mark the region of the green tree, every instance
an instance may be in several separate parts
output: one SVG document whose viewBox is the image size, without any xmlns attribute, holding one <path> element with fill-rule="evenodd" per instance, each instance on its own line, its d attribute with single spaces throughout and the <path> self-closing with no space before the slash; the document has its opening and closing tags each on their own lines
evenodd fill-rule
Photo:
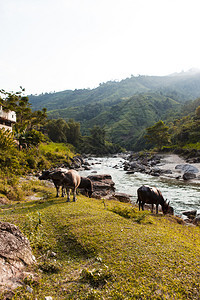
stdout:
<svg viewBox="0 0 200 300">
<path fill-rule="evenodd" d="M 147 128 L 146 129 L 147 132 L 145 136 L 144 136 L 147 141 L 151 143 L 154 146 L 158 146 L 159 149 L 161 149 L 161 147 L 169 143 L 170 141 L 170 136 L 168 132 L 169 128 L 170 127 L 166 126 L 162 120 L 160 120 L 152 126 Z"/>
<path fill-rule="evenodd" d="M 67 142 L 73 144 L 71 145 L 77 146 L 79 142 L 80 136 L 81 135 L 80 132 L 80 123 L 78 122 L 76 122 L 72 119 L 70 119 L 67 123 L 68 126 L 66 130 Z"/>
<path fill-rule="evenodd" d="M 195 113 L 198 119 L 200 119 L 200 106 L 198 106 L 195 111 Z"/>
<path fill-rule="evenodd" d="M 105 129 L 100 127 L 99 125 L 95 125 L 92 129 L 90 129 L 92 144 L 95 146 L 96 146 L 100 147 L 105 146 L 105 133 L 106 135 Z"/>
<path fill-rule="evenodd" d="M 3 150 L 13 149 L 16 145 L 14 141 L 14 138 L 13 133 L 8 130 L 6 130 L 3 128 L 1 128 L 0 131 L 0 148 L 1 152 Z"/>
<path fill-rule="evenodd" d="M 4 90 L 0 90 L 0 94 L 4 96 L 0 98 L 0 103 L 5 111 L 10 110 L 15 111 L 17 120 L 13 128 L 14 129 L 15 137 L 19 142 L 25 139 L 25 134 L 29 131 L 30 131 L 34 129 L 38 129 L 45 124 L 47 117 L 46 109 L 44 107 L 41 112 L 40 110 L 32 112 L 31 108 L 31 104 L 29 103 L 29 99 L 28 97 L 23 95 L 23 94 L 25 90 L 21 87 L 21 91 L 15 93 L 11 92 L 5 92 Z"/>
<path fill-rule="evenodd" d="M 69 128 L 68 125 L 65 120 L 61 119 L 56 119 L 58 120 L 49 120 L 46 126 L 47 132 L 50 139 L 54 142 L 63 142 L 63 143 L 67 142 L 67 132 Z"/>
<path fill-rule="evenodd" d="M 47 132 L 50 139 L 54 142 L 62 142 L 66 143 L 67 142 L 75 146 L 77 146 L 80 138 L 80 123 L 78 122 L 76 122 L 72 119 L 71 119 L 67 122 L 63 119 L 56 119 L 58 120 L 52 119 L 54 120 L 49 120 L 46 126 Z"/>
</svg>

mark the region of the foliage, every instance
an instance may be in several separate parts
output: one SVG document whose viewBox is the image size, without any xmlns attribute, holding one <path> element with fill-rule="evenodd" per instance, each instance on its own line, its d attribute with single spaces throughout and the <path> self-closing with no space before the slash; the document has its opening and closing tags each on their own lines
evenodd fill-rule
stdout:
<svg viewBox="0 0 200 300">
<path fill-rule="evenodd" d="M 0 148 L 1 152 L 3 149 L 3 151 L 8 149 L 12 149 L 14 148 L 16 144 L 15 145 L 13 133 L 8 130 L 6 130 L 3 128 L 1 128 L 0 131 Z"/>
<path fill-rule="evenodd" d="M 73 119 L 69 119 L 69 121 L 67 123 L 68 127 L 66 133 L 67 138 L 67 142 L 75 146 L 77 146 L 79 142 L 80 136 L 80 124 L 79 122 L 75 122 Z"/>
<path fill-rule="evenodd" d="M 67 167 L 69 167 L 70 163 L 71 160 L 69 159 L 72 158 L 74 155 L 75 151 L 74 147 L 70 144 L 57 143 L 49 142 L 51 143 L 45 143 L 41 144 L 40 143 L 39 150 L 42 156 L 44 156 L 50 164 L 52 166 L 64 165 Z"/>
<path fill-rule="evenodd" d="M 169 123 L 169 131 L 171 135 L 171 140 L 173 145 L 180 148 L 180 147 L 184 147 L 189 144 L 194 144 L 199 142 L 200 138 L 200 126 L 199 111 L 199 107 L 198 102 L 194 101 L 195 102 L 190 104 L 193 108 L 193 109 L 192 113 L 182 117 L 183 118 L 176 119 L 172 122 Z M 194 103 L 196 103 L 196 106 L 193 106 Z"/>
<path fill-rule="evenodd" d="M 105 130 L 99 126 L 95 126 L 90 130 L 91 134 L 90 136 L 85 136 L 81 137 L 78 145 L 77 148 L 80 153 L 82 153 L 100 155 L 112 154 L 121 152 L 125 151 L 120 145 L 111 143 L 105 140 Z"/>
<path fill-rule="evenodd" d="M 34 129 L 32 129 L 28 131 L 23 135 L 20 135 L 19 139 L 20 143 L 20 145 L 25 146 L 29 148 L 33 147 L 32 146 L 36 147 L 37 146 L 41 143 L 43 142 L 47 142 L 48 140 L 48 138 L 41 132 Z"/>
<path fill-rule="evenodd" d="M 102 110 L 118 103 L 118 99 L 127 99 L 135 95 L 145 94 L 151 91 L 154 93 L 159 93 L 177 101 L 185 102 L 190 99 L 196 99 L 200 94 L 200 88 L 199 83 L 200 73 L 193 76 L 189 74 L 179 74 L 179 76 L 132 76 L 118 82 L 114 81 L 110 81 L 100 84 L 99 87 L 92 89 L 67 90 L 61 92 L 41 94 L 36 96 L 32 95 L 29 96 L 30 100 L 34 109 L 41 109 L 41 103 L 46 107 L 48 111 L 57 111 L 59 116 L 64 108 L 66 114 L 68 109 L 75 107 L 84 109 L 84 114 L 80 114 L 86 119 L 94 118 L 97 112 L 99 114 Z M 78 115 L 81 111 L 76 109 L 75 113 Z M 70 118 L 72 110 L 71 109 L 67 118 Z M 72 115 L 71 115 L 74 119 L 78 119 Z"/>
<path fill-rule="evenodd" d="M 115 206 L 110 209 L 110 210 L 115 213 L 118 214 L 123 217 L 128 219 L 132 219 L 139 223 L 143 222 L 144 223 L 146 222 L 145 217 L 150 213 L 147 211 L 138 212 L 138 210 L 134 207 L 129 207 Z M 149 218 L 148 221 L 149 223 Z"/>
<path fill-rule="evenodd" d="M 70 143 L 74 145 L 77 145 L 80 137 L 80 123 L 76 122 L 75 121 L 71 119 L 67 122 L 63 119 L 58 119 L 56 120 L 52 119 L 54 120 L 49 120 L 47 124 L 46 125 L 47 132 L 50 139 L 54 142 L 62 143 L 66 142 Z"/>
<path fill-rule="evenodd" d="M 21 154 L 17 149 L 12 149 L 7 148 L 9 149 L 3 150 L 0 153 L 0 173 L 11 174 L 13 173 L 18 175 L 23 173 L 24 172 L 24 168 L 26 164 L 25 158 L 22 152 Z"/>
<path fill-rule="evenodd" d="M 91 138 L 91 143 L 98 147 L 106 146 L 105 145 L 105 129 L 95 125 L 91 130 L 90 128 Z"/>
<path fill-rule="evenodd" d="M 62 118 L 67 121 L 72 118 L 81 124 L 81 134 L 85 136 L 89 135 L 89 129 L 97 125 L 105 128 L 107 140 L 115 144 L 119 144 L 127 149 L 137 151 L 143 149 L 144 144 L 138 141 L 145 128 L 151 126 L 156 122 L 160 120 L 166 121 L 167 120 L 171 121 L 185 113 L 182 105 L 188 100 L 194 99 L 199 96 L 199 74 L 192 76 L 185 74 L 182 76 L 167 76 L 163 77 L 141 76 L 128 78 L 119 82 L 108 82 L 100 85 L 98 88 L 90 90 L 88 89 L 71 91 L 67 91 L 30 97 L 33 107 L 37 108 L 41 107 L 41 103 L 47 107 L 49 118 Z"/>
<path fill-rule="evenodd" d="M 145 138 L 152 144 L 158 147 L 160 150 L 162 146 L 167 145 L 170 141 L 170 136 L 168 132 L 169 128 L 169 127 L 165 125 L 163 121 L 160 120 L 152 126 L 147 128 L 146 127 L 147 134 L 143 137 Z"/>
<path fill-rule="evenodd" d="M 41 143 L 36 147 L 32 147 L 27 149 L 19 150 L 15 147 L 13 149 L 9 148 L 0 152 L 0 173 L 10 175 L 14 174 L 16 175 L 20 175 L 28 173 L 32 173 L 37 172 L 44 169 L 49 169 L 50 167 L 54 167 L 64 165 L 69 168 L 70 162 L 70 158 L 74 157 L 75 150 L 71 145 L 67 145 L 55 143 Z"/>
<path fill-rule="evenodd" d="M 25 90 L 21 88 L 21 91 L 15 93 L 11 92 L 5 92 L 4 90 L 0 90 L 0 93 L 4 96 L 1 98 L 1 102 L 4 110 L 8 110 L 15 111 L 16 113 L 16 122 L 13 127 L 15 135 L 15 138 L 19 141 L 19 145 L 22 145 L 27 143 L 26 138 L 26 134 L 30 131 L 32 131 L 32 135 L 34 129 L 38 129 L 45 124 L 47 116 L 45 107 L 40 112 L 40 110 L 32 112 L 31 107 L 31 105 L 27 96 L 23 95 L 23 94 Z M 30 138 L 29 140 L 29 145 L 30 143 Z"/>
</svg>

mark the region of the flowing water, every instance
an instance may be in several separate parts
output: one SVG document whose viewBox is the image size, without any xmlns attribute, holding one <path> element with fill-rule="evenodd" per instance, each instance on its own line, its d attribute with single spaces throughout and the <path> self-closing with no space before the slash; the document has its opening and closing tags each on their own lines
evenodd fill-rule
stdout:
<svg viewBox="0 0 200 300">
<path fill-rule="evenodd" d="M 123 170 L 123 165 L 124 159 L 119 156 L 115 157 L 91 158 L 89 162 L 91 166 L 91 170 L 85 170 L 79 172 L 81 176 L 85 176 L 92 175 L 92 172 L 96 172 L 98 174 L 110 174 L 115 184 L 116 192 L 125 193 L 131 195 L 131 200 L 134 204 L 137 199 L 137 190 L 140 186 L 144 184 L 156 187 L 160 189 L 162 193 L 164 198 L 170 201 L 170 205 L 174 208 L 175 215 L 181 215 L 182 211 L 192 210 L 196 209 L 200 214 L 200 185 L 194 185 L 183 182 L 170 179 L 163 179 L 145 174 L 140 173 L 128 174 Z"/>
</svg>

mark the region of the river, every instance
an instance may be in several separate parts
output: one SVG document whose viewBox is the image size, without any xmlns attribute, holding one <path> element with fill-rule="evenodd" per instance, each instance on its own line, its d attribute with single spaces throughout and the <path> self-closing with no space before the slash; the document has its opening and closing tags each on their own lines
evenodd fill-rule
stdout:
<svg viewBox="0 0 200 300">
<path fill-rule="evenodd" d="M 123 169 L 123 165 L 124 159 L 119 156 L 116 157 L 92 158 L 88 161 L 91 166 L 91 170 L 85 170 L 79 172 L 81 176 L 85 176 L 92 175 L 92 171 L 98 174 L 110 174 L 115 184 L 116 191 L 118 192 L 125 193 L 131 195 L 131 200 L 134 204 L 137 199 L 137 190 L 141 185 L 145 184 L 156 187 L 160 189 L 162 193 L 164 198 L 170 201 L 170 205 L 174 208 L 175 215 L 180 215 L 184 211 L 192 210 L 196 209 L 199 214 L 200 212 L 200 185 L 194 184 L 189 184 L 182 181 L 178 181 L 167 179 L 161 179 L 160 177 L 156 177 L 141 173 L 127 174 Z"/>
</svg>

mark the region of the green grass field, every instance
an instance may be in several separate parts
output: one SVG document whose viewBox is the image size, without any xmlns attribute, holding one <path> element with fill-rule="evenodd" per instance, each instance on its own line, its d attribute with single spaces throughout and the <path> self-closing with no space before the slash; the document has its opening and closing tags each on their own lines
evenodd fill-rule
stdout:
<svg viewBox="0 0 200 300">
<path fill-rule="evenodd" d="M 178 218 L 160 215 L 152 215 L 147 212 L 138 212 L 138 209 L 129 204 L 113 201 L 90 199 L 79 194 L 77 202 L 67 203 L 65 198 L 55 198 L 55 190 L 44 185 L 35 183 L 34 192 L 41 196 L 36 200 L 28 200 L 5 205 L 0 208 L 0 221 L 7 221 L 19 226 L 20 230 L 28 237 L 37 261 L 36 265 L 28 268 L 38 275 L 33 278 L 29 277 L 24 280 L 24 286 L 16 290 L 13 299 L 43 299 L 49 295 L 54 299 L 196 299 L 200 299 L 200 227 L 184 226 Z M 33 294 L 26 290 L 27 284 L 33 289 Z M 4 299 L 2 294 L 0 299 Z"/>
</svg>

